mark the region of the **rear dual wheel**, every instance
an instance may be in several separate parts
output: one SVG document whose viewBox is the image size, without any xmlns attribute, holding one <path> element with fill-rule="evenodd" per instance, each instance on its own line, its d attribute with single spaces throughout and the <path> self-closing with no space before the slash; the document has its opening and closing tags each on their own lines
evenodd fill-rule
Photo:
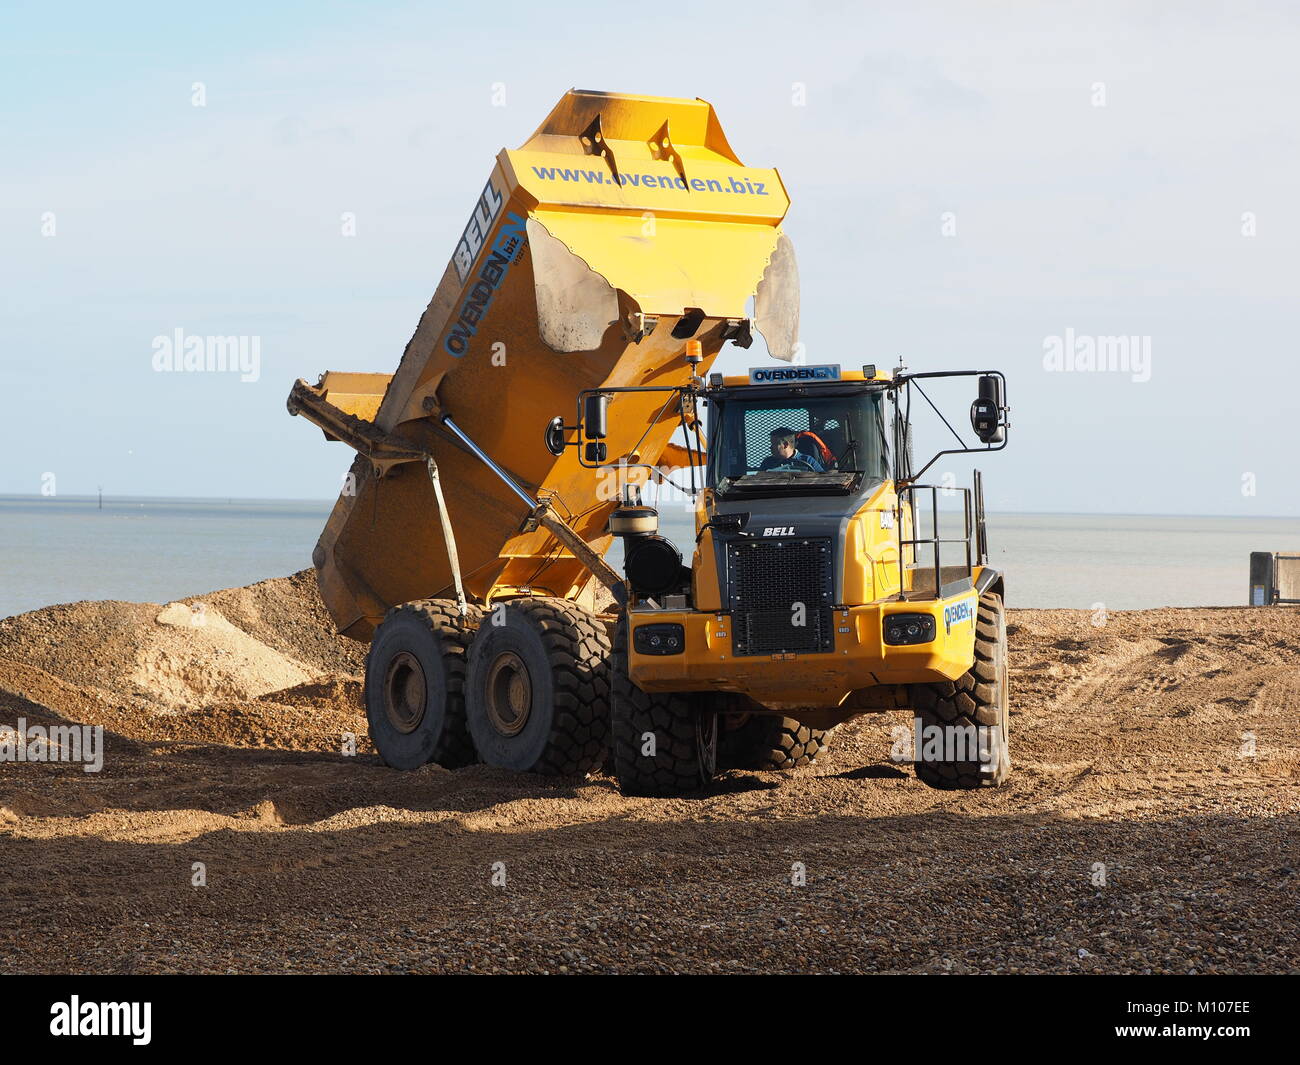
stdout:
<svg viewBox="0 0 1300 1065">
<path fill-rule="evenodd" d="M 453 601 L 432 599 L 410 602 L 390 609 L 377 629 L 366 658 L 364 698 L 371 739 L 386 765 L 407 771 L 433 761 L 447 768 L 456 768 L 475 762 L 475 750 L 467 727 L 464 691 L 467 651 L 479 614 L 474 606 L 464 618 Z"/>
<path fill-rule="evenodd" d="M 503 768 L 561 776 L 581 776 L 602 762 L 608 743 L 609 689 L 608 674 L 609 640 L 603 622 L 565 600 L 529 597 L 503 604 L 486 613 L 473 606 L 463 618 L 450 600 L 417 600 L 391 609 L 377 629 L 366 659 L 365 702 L 371 738 L 386 765 L 408 771 L 430 762 L 454 769 L 480 761 Z"/>
</svg>

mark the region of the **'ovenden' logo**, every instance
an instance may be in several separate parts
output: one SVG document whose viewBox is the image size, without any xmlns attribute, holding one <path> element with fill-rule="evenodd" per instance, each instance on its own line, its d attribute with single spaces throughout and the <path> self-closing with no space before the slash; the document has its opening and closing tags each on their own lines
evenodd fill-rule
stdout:
<svg viewBox="0 0 1300 1065">
<path fill-rule="evenodd" d="M 778 368 L 758 367 L 750 369 L 750 384 L 778 383 L 817 380 L 839 380 L 841 376 L 840 364 L 824 364 L 822 365 L 796 366 Z"/>
<path fill-rule="evenodd" d="M 526 221 L 512 211 L 500 227 L 497 239 L 481 267 L 478 278 L 468 291 L 457 317 L 444 341 L 444 347 L 451 355 L 462 357 L 468 349 L 470 339 L 475 335 L 510 268 L 526 241 Z"/>
<path fill-rule="evenodd" d="M 975 614 L 973 599 L 968 599 L 953 605 L 944 607 L 944 616 L 945 632 L 950 634 L 952 629 L 953 625 L 964 623 L 973 619 Z"/>
</svg>

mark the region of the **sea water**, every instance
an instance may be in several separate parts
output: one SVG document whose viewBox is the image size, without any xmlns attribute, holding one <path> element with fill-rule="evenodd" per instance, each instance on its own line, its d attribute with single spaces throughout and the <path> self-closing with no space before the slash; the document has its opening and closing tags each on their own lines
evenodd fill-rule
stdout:
<svg viewBox="0 0 1300 1065">
<path fill-rule="evenodd" d="M 0 497 L 0 617 L 60 602 L 107 599 L 161 603 L 291 573 L 311 566 L 311 552 L 333 504 L 325 501 L 174 499 L 104 499 L 68 497 Z M 1300 518 L 1269 518 L 999 513 L 988 515 L 990 563 L 1005 572 L 1008 606 L 1126 609 L 1165 606 L 1247 605 L 1249 553 L 1254 550 L 1300 551 Z M 688 563 L 695 535 L 689 510 L 676 505 L 663 512 L 660 531 L 679 546 Z M 618 565 L 622 555 L 616 546 L 609 557 Z M 944 554 L 945 564 L 962 560 Z"/>
</svg>

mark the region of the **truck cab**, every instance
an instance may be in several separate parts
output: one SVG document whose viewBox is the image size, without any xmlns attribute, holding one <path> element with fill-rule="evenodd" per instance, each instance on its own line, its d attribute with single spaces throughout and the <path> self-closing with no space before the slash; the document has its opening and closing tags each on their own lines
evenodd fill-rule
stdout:
<svg viewBox="0 0 1300 1065">
<path fill-rule="evenodd" d="M 833 606 L 877 597 L 877 582 L 897 588 L 897 554 L 885 550 L 863 553 L 858 519 L 873 509 L 892 513 L 887 376 L 824 367 L 754 368 L 747 377 L 716 378 L 707 393 L 710 417 L 706 485 L 696 517 L 700 548 L 693 563 L 696 608 L 729 612 L 733 619 L 733 652 L 739 656 L 828 654 L 834 650 Z M 874 558 L 887 564 L 874 573 Z"/>
<path fill-rule="evenodd" d="M 694 557 L 671 589 L 665 586 L 669 550 L 644 531 L 630 536 L 625 556 L 632 597 L 627 607 L 626 684 L 644 693 L 723 708 L 724 720 L 757 716 L 779 719 L 786 734 L 797 728 L 823 733 L 864 711 L 911 708 L 919 691 L 958 689 L 979 659 L 978 628 L 982 612 L 992 630 L 1001 627 L 1002 576 L 986 564 L 980 492 L 961 489 L 965 536 L 944 539 L 936 521 L 931 536 L 917 536 L 917 495 L 927 493 L 937 508 L 936 489 L 917 485 L 911 468 L 910 430 L 898 394 L 909 382 L 869 366 L 851 370 L 828 366 L 758 367 L 741 376 L 713 375 L 699 393 L 708 410 L 705 480 L 696 511 Z"/>
</svg>

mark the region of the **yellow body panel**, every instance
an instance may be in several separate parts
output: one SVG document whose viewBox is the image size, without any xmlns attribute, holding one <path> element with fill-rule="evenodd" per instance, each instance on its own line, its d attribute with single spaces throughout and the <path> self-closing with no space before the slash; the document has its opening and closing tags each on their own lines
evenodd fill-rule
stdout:
<svg viewBox="0 0 1300 1065">
<path fill-rule="evenodd" d="M 729 268 L 735 262 L 765 263 L 775 247 L 777 232 L 764 218 L 757 225 L 665 217 L 645 217 L 642 208 L 625 215 L 615 215 L 538 209 L 533 216 L 593 270 L 609 278 L 618 277 L 617 288 L 636 293 L 640 310 L 659 315 L 680 314 L 685 307 L 707 307 L 713 317 L 742 318 L 757 278 Z"/>
<path fill-rule="evenodd" d="M 645 143 L 611 139 L 606 142 L 617 160 L 613 168 L 599 158 L 529 150 L 507 151 L 501 154 L 501 165 L 517 184 L 527 188 L 537 201 L 551 207 L 575 210 L 615 207 L 637 215 L 649 211 L 662 219 L 675 217 L 695 221 L 740 221 L 765 220 L 775 225 L 784 215 L 790 203 L 776 169 L 745 167 L 736 162 L 705 154 L 684 161 L 680 173 L 673 163 L 650 158 Z"/>
<path fill-rule="evenodd" d="M 373 421 L 392 378 L 391 374 L 330 371 L 323 375 L 317 389 L 330 404 L 347 414 L 368 421 Z"/>
</svg>

